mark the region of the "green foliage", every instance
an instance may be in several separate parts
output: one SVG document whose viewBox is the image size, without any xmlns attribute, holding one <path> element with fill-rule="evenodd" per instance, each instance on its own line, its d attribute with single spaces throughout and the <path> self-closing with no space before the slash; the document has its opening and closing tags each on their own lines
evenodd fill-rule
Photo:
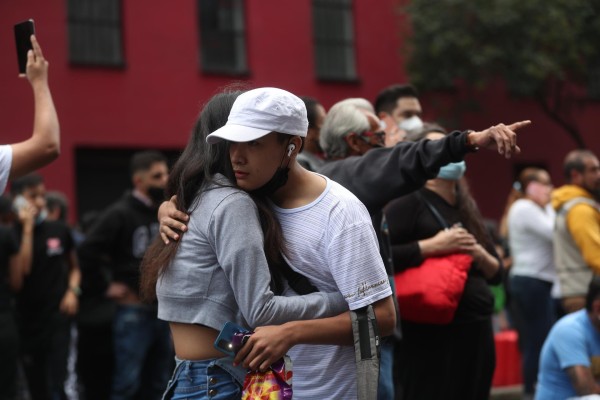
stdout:
<svg viewBox="0 0 600 400">
<path fill-rule="evenodd" d="M 586 84 L 592 67 L 600 68 L 600 0 L 412 0 L 406 9 L 411 21 L 413 32 L 408 42 L 409 58 L 408 71 L 412 81 L 420 90 L 446 89 L 453 88 L 457 82 L 464 82 L 475 88 L 483 86 L 492 79 L 502 77 L 513 94 L 528 96 L 544 95 L 550 82 L 567 81 Z"/>
</svg>

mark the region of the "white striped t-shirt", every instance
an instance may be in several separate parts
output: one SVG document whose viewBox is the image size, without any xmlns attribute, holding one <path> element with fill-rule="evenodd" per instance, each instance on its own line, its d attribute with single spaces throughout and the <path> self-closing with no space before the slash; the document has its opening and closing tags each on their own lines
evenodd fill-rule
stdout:
<svg viewBox="0 0 600 400">
<path fill-rule="evenodd" d="M 0 195 L 3 193 L 6 187 L 11 168 L 12 162 L 12 147 L 9 145 L 1 145 L 0 148 Z"/>
<path fill-rule="evenodd" d="M 329 292 L 337 290 L 343 294 L 352 310 L 371 304 L 392 294 L 387 275 L 380 255 L 377 241 L 370 217 L 364 205 L 350 192 L 339 184 L 324 177 L 327 182 L 326 190 L 313 202 L 303 207 L 288 209 L 273 207 L 281 224 L 291 267 L 306 276 L 321 291 Z M 299 345 L 292 348 L 289 353 L 293 361 L 293 388 L 295 400 L 310 399 L 353 399 L 357 398 L 356 381 L 356 369 L 354 348 L 350 346 L 316 345 Z"/>
</svg>

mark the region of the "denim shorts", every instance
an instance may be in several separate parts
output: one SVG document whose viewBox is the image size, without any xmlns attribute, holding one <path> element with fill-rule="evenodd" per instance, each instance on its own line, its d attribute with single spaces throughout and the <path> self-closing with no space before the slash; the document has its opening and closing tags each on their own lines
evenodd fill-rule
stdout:
<svg viewBox="0 0 600 400">
<path fill-rule="evenodd" d="M 194 400 L 239 400 L 241 396 L 241 386 L 235 378 L 221 366 L 223 359 L 213 359 L 196 361 L 190 360 L 181 360 L 176 358 L 176 366 L 172 377 L 163 396 L 163 400 L 181 400 L 185 399 Z"/>
</svg>

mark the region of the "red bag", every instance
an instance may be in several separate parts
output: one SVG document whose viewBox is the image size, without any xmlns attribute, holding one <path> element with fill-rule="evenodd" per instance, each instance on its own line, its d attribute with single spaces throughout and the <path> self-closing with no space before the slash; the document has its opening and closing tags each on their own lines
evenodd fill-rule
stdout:
<svg viewBox="0 0 600 400">
<path fill-rule="evenodd" d="M 472 256 L 465 254 L 453 254 L 445 256 L 428 258 L 419 266 L 396 273 L 394 277 L 397 296 L 401 318 L 412 322 L 434 324 L 447 324 L 452 321 L 463 292 L 468 273 L 472 262 Z"/>
</svg>

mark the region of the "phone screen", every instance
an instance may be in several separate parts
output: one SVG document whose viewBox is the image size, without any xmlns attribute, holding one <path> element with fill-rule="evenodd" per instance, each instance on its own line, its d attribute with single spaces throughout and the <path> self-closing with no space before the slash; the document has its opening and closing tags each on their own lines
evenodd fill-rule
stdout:
<svg viewBox="0 0 600 400">
<path fill-rule="evenodd" d="M 241 327 L 237 325 L 232 322 L 227 322 L 222 329 L 214 343 L 214 347 L 219 350 L 231 356 L 235 355 L 237 349 L 233 342 L 233 338 L 234 334 L 239 333 L 248 333 L 248 330 Z"/>
<path fill-rule="evenodd" d="M 19 69 L 19 73 L 24 74 L 26 71 L 27 59 L 27 55 L 28 51 L 33 48 L 30 39 L 31 35 L 35 33 L 34 25 L 34 21 L 31 19 L 19 23 L 14 26 L 14 30 L 17 53 L 18 63 Z"/>
<path fill-rule="evenodd" d="M 18 214 L 22 208 L 26 207 L 28 204 L 27 198 L 26 200 L 22 195 L 18 195 L 14 198 L 13 203 L 13 210 Z"/>
</svg>

